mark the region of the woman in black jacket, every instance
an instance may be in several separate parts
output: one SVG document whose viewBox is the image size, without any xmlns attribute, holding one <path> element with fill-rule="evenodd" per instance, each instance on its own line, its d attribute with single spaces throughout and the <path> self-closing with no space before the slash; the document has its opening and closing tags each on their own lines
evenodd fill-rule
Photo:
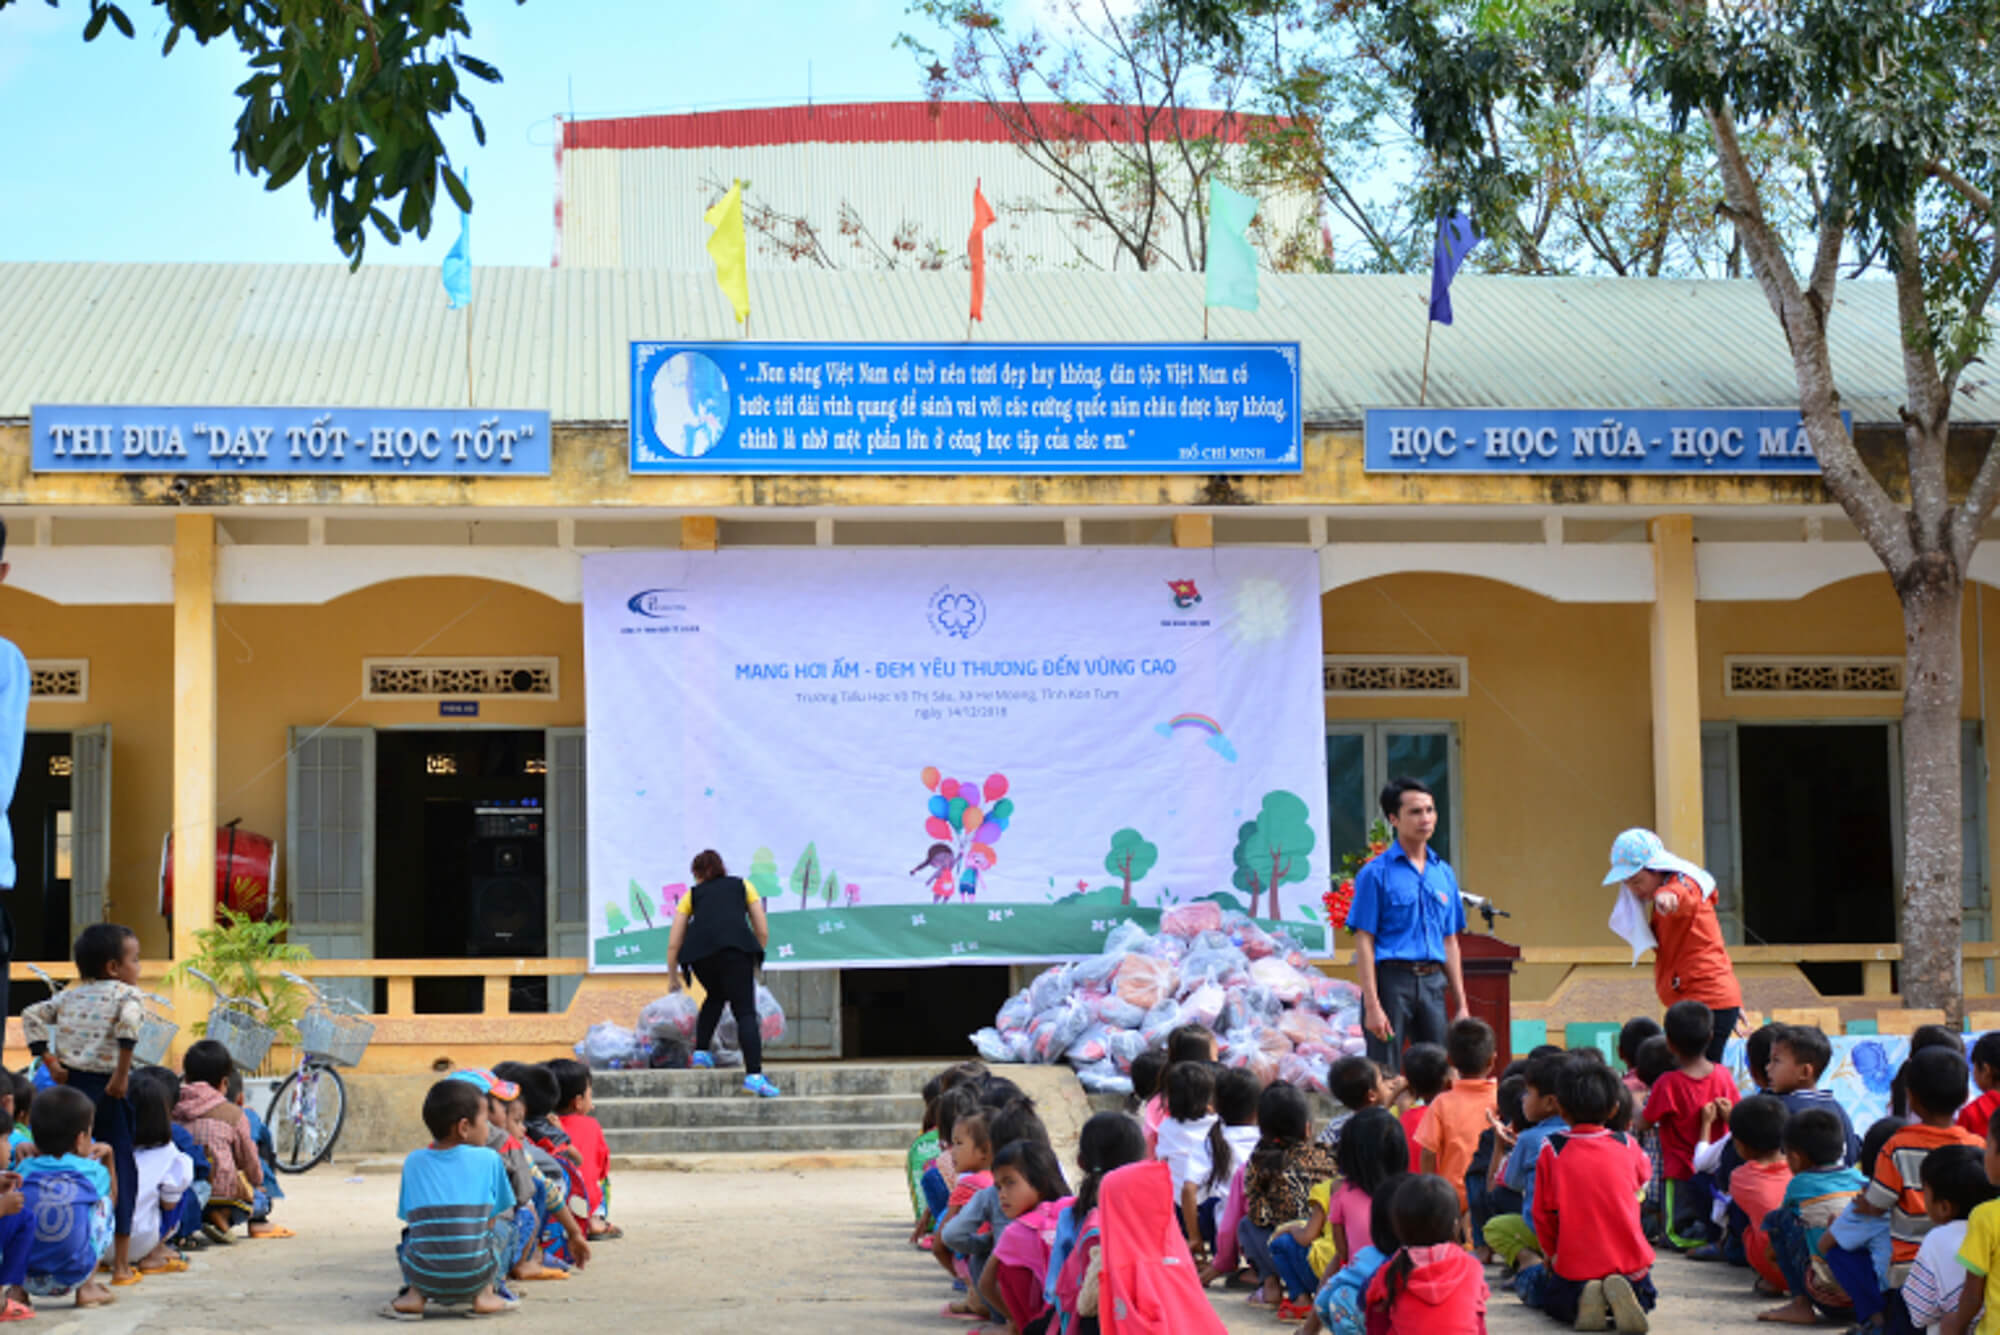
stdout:
<svg viewBox="0 0 2000 1335">
<path fill-rule="evenodd" d="M 718 852 L 706 849 L 693 860 L 692 873 L 696 883 L 679 901 L 670 936 L 667 959 L 671 990 L 679 990 L 689 973 L 706 989 L 696 1031 L 694 1065 L 705 1068 L 714 1065 L 709 1049 L 726 1003 L 734 1013 L 746 1071 L 744 1091 L 763 1097 L 777 1097 L 781 1091 L 762 1074 L 761 1036 L 755 1001 L 756 976 L 770 938 L 766 911 L 756 891 L 739 878 L 729 876 Z"/>
</svg>

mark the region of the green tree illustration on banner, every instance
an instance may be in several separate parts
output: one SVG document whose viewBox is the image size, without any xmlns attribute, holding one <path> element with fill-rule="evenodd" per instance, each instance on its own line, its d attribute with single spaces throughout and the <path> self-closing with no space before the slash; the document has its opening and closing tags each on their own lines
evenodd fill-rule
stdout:
<svg viewBox="0 0 2000 1335">
<path fill-rule="evenodd" d="M 1123 886 L 1121 906 L 1132 903 L 1132 883 L 1145 877 L 1157 861 L 1158 849 L 1135 829 L 1125 828 L 1114 833 L 1104 864 L 1108 874 L 1121 877 Z"/>
<path fill-rule="evenodd" d="M 643 920 L 648 929 L 654 927 L 647 896 L 636 879 L 631 879 L 628 886 L 628 901 L 635 919 Z"/>
<path fill-rule="evenodd" d="M 825 882 L 822 895 L 823 901 L 829 908 L 836 904 L 839 893 L 839 879 L 837 873 L 829 872 Z"/>
<path fill-rule="evenodd" d="M 1251 915 L 1255 918 L 1258 888 L 1268 890 L 1266 917 L 1280 919 L 1279 888 L 1286 883 L 1306 880 L 1316 837 L 1309 823 L 1309 808 L 1303 799 L 1288 791 L 1280 790 L 1266 794 L 1258 818 L 1241 826 L 1234 854 L 1238 886 L 1249 889 L 1252 896 Z M 1245 886 L 1244 873 L 1249 872 L 1249 884 Z"/>
<path fill-rule="evenodd" d="M 819 863 L 815 844 L 809 842 L 795 866 L 791 879 L 792 890 L 799 895 L 801 910 L 807 907 L 809 898 L 819 887 L 818 879 Z"/>
<path fill-rule="evenodd" d="M 772 850 L 767 847 L 759 847 L 754 854 L 747 878 L 762 900 L 774 902 L 782 894 L 777 865 Z"/>
<path fill-rule="evenodd" d="M 607 926 L 612 933 L 624 933 L 631 924 L 617 904 L 605 904 Z"/>
</svg>

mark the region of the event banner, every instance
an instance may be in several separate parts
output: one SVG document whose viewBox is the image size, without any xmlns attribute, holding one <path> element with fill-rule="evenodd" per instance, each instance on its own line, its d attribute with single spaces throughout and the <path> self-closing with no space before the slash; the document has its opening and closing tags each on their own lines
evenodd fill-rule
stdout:
<svg viewBox="0 0 2000 1335">
<path fill-rule="evenodd" d="M 990 549 L 614 552 L 584 558 L 592 968 L 658 971 L 694 853 L 714 847 L 769 908 L 769 967 L 1041 961 L 1092 954 L 1124 918 L 1153 929 L 1164 910 L 1205 898 L 1284 925 L 1312 953 L 1330 950 L 1321 902 L 1328 871 L 1318 568 L 1313 552 L 1275 549 Z"/>
<path fill-rule="evenodd" d="M 1444 472 L 1550 474 L 1709 473 L 1718 474 L 1817 474 L 1820 467 L 1797 409 L 1697 409 L 1610 411 L 1468 408 L 1382 408 L 1365 413 L 1365 469 L 1371 472 Z M 1842 414 L 1851 431 L 1852 414 Z"/>
<path fill-rule="evenodd" d="M 1122 474 L 1299 472 L 1302 468 L 1298 344 L 1202 342 L 1178 344 L 810 343 L 733 341 L 701 344 L 636 342 L 631 345 L 630 466 L 633 472 Z"/>
<path fill-rule="evenodd" d="M 549 414 L 545 411 L 482 409 L 390 409 L 314 407 L 91 405 L 34 405 L 32 412 L 32 468 L 37 472 L 403 476 L 547 476 L 550 465 Z"/>
</svg>

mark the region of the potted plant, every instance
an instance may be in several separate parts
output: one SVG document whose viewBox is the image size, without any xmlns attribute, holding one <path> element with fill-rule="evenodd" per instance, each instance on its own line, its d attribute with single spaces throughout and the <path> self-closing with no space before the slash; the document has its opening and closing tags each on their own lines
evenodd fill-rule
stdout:
<svg viewBox="0 0 2000 1335">
<path fill-rule="evenodd" d="M 282 970 L 315 958 L 310 948 L 284 941 L 290 925 L 283 919 L 260 920 L 219 905 L 216 925 L 194 932 L 199 949 L 191 958 L 178 962 L 168 977 L 177 984 L 191 981 L 189 969 L 207 974 L 224 994 L 252 999 L 265 1007 L 264 1020 L 276 1030 L 280 1041 L 297 1042 L 296 1022 L 305 1010 L 306 998 L 301 988 L 279 976 Z M 194 1023 L 193 1032 L 206 1035 L 207 1022 Z"/>
</svg>

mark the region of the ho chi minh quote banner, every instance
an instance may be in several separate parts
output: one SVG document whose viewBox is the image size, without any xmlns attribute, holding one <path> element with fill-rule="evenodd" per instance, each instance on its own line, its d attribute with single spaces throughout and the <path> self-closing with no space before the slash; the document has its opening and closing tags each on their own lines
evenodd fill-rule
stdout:
<svg viewBox="0 0 2000 1335">
<path fill-rule="evenodd" d="M 1163 910 L 1204 898 L 1282 923 L 1312 951 L 1330 950 L 1320 902 L 1328 868 L 1318 566 L 1312 552 L 1260 550 L 1145 551 L 1072 549 L 604 553 L 584 560 L 592 968 L 658 971 L 693 854 L 713 846 L 769 905 L 770 968 L 1034 961 L 1090 955 L 1125 918 L 1153 928 Z"/>
</svg>

